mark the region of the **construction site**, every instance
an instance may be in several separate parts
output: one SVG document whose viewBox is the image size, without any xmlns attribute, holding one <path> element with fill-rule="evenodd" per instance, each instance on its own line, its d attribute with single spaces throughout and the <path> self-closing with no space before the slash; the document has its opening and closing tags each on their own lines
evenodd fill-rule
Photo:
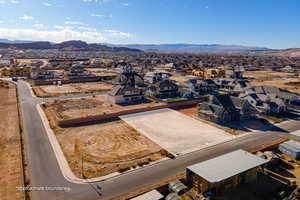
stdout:
<svg viewBox="0 0 300 200">
<path fill-rule="evenodd" d="M 117 172 L 125 171 L 157 161 L 167 157 L 173 157 L 181 154 L 185 154 L 217 143 L 232 139 L 231 135 L 222 130 L 206 124 L 174 110 L 170 109 L 162 109 L 134 114 L 123 115 L 109 119 L 109 115 L 123 111 L 131 111 L 135 109 L 151 109 L 151 106 L 166 106 L 162 103 L 152 103 L 127 106 L 123 106 L 116 104 L 110 104 L 105 100 L 105 96 L 96 96 L 95 98 L 75 99 L 51 102 L 41 105 L 57 138 L 73 172 L 79 177 L 98 177 Z M 94 124 L 77 126 L 61 127 L 59 124 L 60 120 L 70 120 L 78 118 L 84 118 L 88 116 L 97 114 L 108 117 Z M 84 163 L 84 169 L 82 169 L 82 163 Z M 174 124 L 178 127 L 174 129 Z M 186 127 L 190 127 L 187 132 Z M 173 130 L 177 130 L 176 134 Z"/>
</svg>

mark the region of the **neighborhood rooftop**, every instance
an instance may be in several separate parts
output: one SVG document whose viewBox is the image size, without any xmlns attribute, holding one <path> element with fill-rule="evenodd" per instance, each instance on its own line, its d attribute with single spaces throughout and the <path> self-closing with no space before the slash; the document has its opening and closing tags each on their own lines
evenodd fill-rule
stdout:
<svg viewBox="0 0 300 200">
<path fill-rule="evenodd" d="M 205 179 L 211 183 L 216 183 L 236 175 L 264 164 L 268 162 L 268 161 L 243 150 L 238 150 L 231 152 L 215 158 L 196 164 L 188 167 L 188 169 L 192 171 L 196 174 Z"/>
</svg>

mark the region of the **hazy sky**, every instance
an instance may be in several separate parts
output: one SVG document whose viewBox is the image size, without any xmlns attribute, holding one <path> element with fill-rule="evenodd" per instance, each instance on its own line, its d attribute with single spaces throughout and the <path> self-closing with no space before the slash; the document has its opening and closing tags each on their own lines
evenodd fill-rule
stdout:
<svg viewBox="0 0 300 200">
<path fill-rule="evenodd" d="M 0 38 L 28 40 L 45 40 L 58 42 L 68 40 L 78 39 L 90 42 L 131 43 L 186 43 L 209 44 L 232 44 L 258 46 L 273 48 L 285 48 L 300 47 L 300 0 L 0 0 Z"/>
</svg>

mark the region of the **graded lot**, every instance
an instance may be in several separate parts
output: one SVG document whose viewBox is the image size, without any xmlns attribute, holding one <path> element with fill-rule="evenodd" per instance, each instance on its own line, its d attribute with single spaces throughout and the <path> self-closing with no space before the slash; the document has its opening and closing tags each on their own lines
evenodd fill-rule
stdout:
<svg viewBox="0 0 300 200">
<path fill-rule="evenodd" d="M 113 88 L 113 85 L 109 83 L 103 82 L 89 82 L 85 83 L 75 83 L 71 84 L 55 85 L 35 86 L 33 88 L 34 93 L 39 97 L 51 97 L 67 95 L 73 94 L 86 93 L 102 92 L 109 91 Z"/>
<path fill-rule="evenodd" d="M 64 100 L 52 102 L 45 104 L 48 110 L 52 112 L 54 117 L 58 120 L 64 120 L 69 119 L 80 118 L 89 116 L 102 115 L 113 113 L 121 111 L 136 109 L 141 108 L 145 108 L 160 105 L 164 105 L 164 103 L 159 103 L 153 102 L 142 104 L 130 105 L 126 105 L 126 106 L 114 104 L 108 101 L 106 95 L 97 95 L 97 96 L 85 98 L 75 99 Z"/>
</svg>

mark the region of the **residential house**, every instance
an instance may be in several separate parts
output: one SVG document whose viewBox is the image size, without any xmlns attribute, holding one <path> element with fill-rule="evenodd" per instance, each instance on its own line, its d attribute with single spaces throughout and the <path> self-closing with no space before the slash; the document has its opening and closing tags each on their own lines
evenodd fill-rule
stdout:
<svg viewBox="0 0 300 200">
<path fill-rule="evenodd" d="M 251 86 L 247 80 L 236 79 L 228 78 L 222 78 L 220 79 L 214 79 L 215 82 L 218 87 L 222 90 L 233 92 L 238 92 L 236 93 L 242 92 L 247 88 Z"/>
<path fill-rule="evenodd" d="M 65 75 L 69 77 L 70 79 L 83 78 L 92 76 L 91 73 L 84 69 L 83 67 L 79 66 L 73 66 L 65 70 Z"/>
<path fill-rule="evenodd" d="M 222 95 L 217 95 L 211 96 L 207 102 L 200 103 L 198 106 L 198 116 L 207 120 L 213 121 L 219 123 L 224 123 L 235 122 L 252 118 L 254 118 L 258 112 L 247 100 L 225 94 L 220 94 Z"/>
<path fill-rule="evenodd" d="M 59 77 L 59 74 L 54 72 L 55 71 L 50 71 L 43 69 L 32 69 L 30 75 L 31 79 L 36 80 L 47 80 L 57 78 Z"/>
<path fill-rule="evenodd" d="M 295 72 L 295 69 L 291 66 L 287 65 L 289 66 L 286 66 L 280 69 L 281 71 L 286 72 Z"/>
<path fill-rule="evenodd" d="M 212 79 L 190 79 L 184 84 L 188 89 L 191 92 L 195 94 L 211 93 L 218 89 L 218 87 Z"/>
<path fill-rule="evenodd" d="M 245 71 L 245 70 L 244 66 L 235 66 L 234 68 L 230 70 L 226 70 L 225 73 L 227 78 L 239 79 L 243 79 L 243 74 Z"/>
<path fill-rule="evenodd" d="M 279 89 L 275 87 L 264 86 L 260 86 L 258 87 L 252 87 L 245 89 L 245 91 L 239 95 L 240 98 L 248 100 L 251 105 L 253 106 L 262 113 L 266 114 L 287 112 L 287 105 L 285 100 L 283 100 L 289 96 L 289 93 L 283 92 Z M 291 95 L 291 100 L 294 95 L 292 93 Z"/>
<path fill-rule="evenodd" d="M 280 99 L 272 99 L 268 96 L 264 94 L 259 94 L 252 93 L 248 94 L 241 94 L 239 97 L 243 99 L 245 99 L 261 113 L 265 114 L 278 113 L 286 112 L 287 108 L 286 104 Z"/>
<path fill-rule="evenodd" d="M 168 74 L 160 72 L 148 72 L 144 77 L 144 81 L 151 84 L 167 79 L 168 79 L 169 75 L 168 77 Z"/>
<path fill-rule="evenodd" d="M 116 104 L 123 104 L 133 102 L 138 102 L 144 100 L 144 92 L 142 89 L 134 87 L 127 85 L 119 85 L 121 86 L 116 86 L 113 90 L 108 93 L 108 100 Z"/>
<path fill-rule="evenodd" d="M 251 91 L 258 94 L 265 94 L 271 97 L 272 98 L 277 98 L 281 99 L 284 103 L 289 104 L 295 103 L 299 103 L 299 94 L 293 93 L 276 87 L 268 86 L 255 86 L 253 87 L 252 87 L 247 90 L 248 92 Z"/>
<path fill-rule="evenodd" d="M 281 91 L 279 92 L 270 94 L 270 96 L 274 98 L 278 98 L 280 99 L 287 104 L 299 103 L 299 95 L 295 93 L 293 93 L 286 91 Z"/>
<path fill-rule="evenodd" d="M 160 81 L 150 85 L 147 89 L 146 94 L 153 97 L 160 98 L 167 98 L 179 96 L 180 94 L 178 90 L 179 89 L 177 84 L 175 82 L 168 79 L 166 79 L 161 81 Z"/>
</svg>

